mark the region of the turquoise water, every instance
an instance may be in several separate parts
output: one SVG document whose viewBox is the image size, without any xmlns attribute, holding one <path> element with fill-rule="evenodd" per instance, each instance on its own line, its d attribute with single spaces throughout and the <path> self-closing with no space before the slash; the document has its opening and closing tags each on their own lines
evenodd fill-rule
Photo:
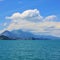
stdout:
<svg viewBox="0 0 60 60">
<path fill-rule="evenodd" d="M 8 40 L 0 40 L 0 60 L 60 60 L 60 40 L 10 40 L 12 41 Z"/>
</svg>

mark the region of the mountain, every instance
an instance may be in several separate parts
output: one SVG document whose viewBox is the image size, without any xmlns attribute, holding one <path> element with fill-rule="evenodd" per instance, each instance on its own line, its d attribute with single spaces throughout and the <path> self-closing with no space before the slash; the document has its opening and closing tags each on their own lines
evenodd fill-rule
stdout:
<svg viewBox="0 0 60 60">
<path fill-rule="evenodd" d="M 12 33 L 16 34 L 16 37 L 21 38 L 30 38 L 34 36 L 34 34 L 32 34 L 32 33 L 27 31 L 26 33 L 26 31 L 18 30 L 13 30 Z"/>
<path fill-rule="evenodd" d="M 55 36 L 47 35 L 35 35 L 34 37 L 40 40 L 57 40 L 55 39 L 59 40 L 60 38 Z"/>
<path fill-rule="evenodd" d="M 0 37 L 2 35 L 7 37 L 13 40 L 21 40 L 19 39 L 24 40 L 29 40 L 27 39 L 31 40 L 33 35 L 33 34 L 29 32 L 25 32 L 21 30 L 14 30 L 12 31 L 4 31 L 1 35 L 0 33 Z"/>
<path fill-rule="evenodd" d="M 14 30 L 12 31 L 5 31 L 1 34 L 0 35 L 0 39 L 5 40 L 51 40 L 60 39 L 59 37 L 52 36 L 48 35 L 36 35 L 32 33 L 27 31 L 18 30 Z"/>
<path fill-rule="evenodd" d="M 8 37 L 11 39 L 15 39 L 16 37 L 16 35 L 9 31 L 4 31 L 1 35 Z"/>
<path fill-rule="evenodd" d="M 0 40 L 11 40 L 9 37 L 2 35 L 0 36 Z"/>
</svg>

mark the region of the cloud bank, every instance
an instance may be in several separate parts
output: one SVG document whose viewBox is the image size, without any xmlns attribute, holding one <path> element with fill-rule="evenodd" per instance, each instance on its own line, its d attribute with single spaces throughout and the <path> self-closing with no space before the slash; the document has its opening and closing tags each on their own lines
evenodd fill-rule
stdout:
<svg viewBox="0 0 60 60">
<path fill-rule="evenodd" d="M 7 16 L 6 19 L 11 20 L 11 22 L 7 28 L 5 29 L 10 30 L 14 30 L 21 29 L 25 31 L 29 31 L 34 33 L 37 34 L 46 34 L 50 35 L 59 36 L 60 38 L 60 22 L 56 22 L 57 16 L 56 15 L 52 15 L 45 17 L 41 16 L 41 12 L 40 14 L 39 10 L 35 9 L 33 10 L 27 10 L 21 13 L 17 12 L 11 15 L 12 16 Z M 6 24 L 6 23 L 5 22 L 5 24 Z"/>
</svg>

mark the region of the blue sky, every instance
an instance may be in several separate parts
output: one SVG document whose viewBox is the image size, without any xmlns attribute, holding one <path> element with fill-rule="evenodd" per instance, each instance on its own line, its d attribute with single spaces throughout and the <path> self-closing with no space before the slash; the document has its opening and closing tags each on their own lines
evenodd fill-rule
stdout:
<svg viewBox="0 0 60 60">
<path fill-rule="evenodd" d="M 5 17 L 3 16 L 10 15 L 15 12 L 22 12 L 29 9 L 37 9 L 42 12 L 40 13 L 44 16 L 52 14 L 58 15 L 59 17 L 60 13 L 60 0 L 1 0 L 0 3 L 0 19 L 3 18 Z"/>
<path fill-rule="evenodd" d="M 14 13 L 19 12 L 19 13 L 23 13 L 24 11 L 37 9 L 40 13 L 42 17 L 43 16 L 45 19 L 48 15 L 49 16 L 54 15 L 58 17 L 58 20 L 57 18 L 56 22 L 60 21 L 60 0 L 0 0 L 0 30 L 2 30 L 8 26 L 10 23 L 11 25 L 10 21 L 11 22 L 9 18 L 7 21 L 6 16 L 7 16 L 11 17 Z M 7 25 L 7 26 L 3 26 L 3 25 Z M 12 18 L 11 20 L 13 20 Z M 53 17 L 54 17 L 55 16 L 53 16 Z M 60 23 L 59 22 L 59 24 L 60 24 Z"/>
</svg>

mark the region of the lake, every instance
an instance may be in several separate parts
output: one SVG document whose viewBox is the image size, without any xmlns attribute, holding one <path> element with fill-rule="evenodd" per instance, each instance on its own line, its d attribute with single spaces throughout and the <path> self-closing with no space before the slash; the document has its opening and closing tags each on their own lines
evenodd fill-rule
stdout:
<svg viewBox="0 0 60 60">
<path fill-rule="evenodd" d="M 0 40 L 0 60 L 60 60 L 60 40 Z"/>
</svg>

